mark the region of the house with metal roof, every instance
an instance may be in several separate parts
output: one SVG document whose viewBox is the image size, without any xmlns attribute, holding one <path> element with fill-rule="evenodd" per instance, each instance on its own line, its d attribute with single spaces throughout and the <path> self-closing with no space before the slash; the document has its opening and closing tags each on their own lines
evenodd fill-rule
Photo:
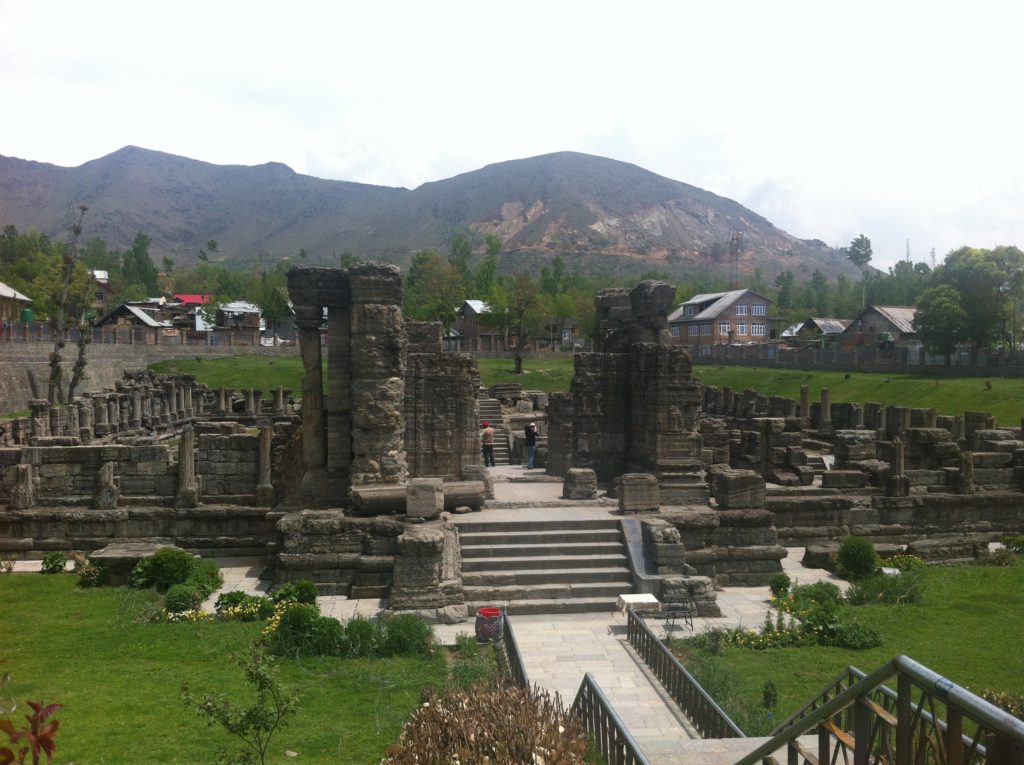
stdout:
<svg viewBox="0 0 1024 765">
<path fill-rule="evenodd" d="M 667 317 L 673 344 L 689 346 L 698 350 L 703 354 L 710 353 L 711 346 L 729 344 L 753 344 L 764 343 L 771 339 L 770 322 L 770 308 L 773 301 L 748 289 L 740 289 L 726 292 L 699 294 L 683 302 Z"/>
<path fill-rule="evenodd" d="M 793 341 L 803 344 L 807 344 L 833 341 L 842 334 L 850 323 L 850 320 L 844 319 L 810 317 L 805 320 L 794 325 L 782 332 L 781 339 Z"/>
<path fill-rule="evenodd" d="M 486 352 L 506 350 L 506 338 L 501 328 L 488 326 L 481 318 L 490 312 L 490 307 L 485 301 L 474 299 L 467 299 L 455 311 L 456 316 L 454 328 L 456 335 L 452 339 L 460 351 L 469 352 Z"/>
<path fill-rule="evenodd" d="M 32 301 L 28 297 L 12 287 L 0 282 L 0 328 L 4 321 L 10 322 L 19 321 L 21 316 L 21 311 L 29 306 Z"/>
<path fill-rule="evenodd" d="M 885 306 L 873 305 L 866 308 L 854 318 L 840 336 L 839 340 L 845 350 L 865 345 L 890 344 L 889 347 L 908 348 L 916 348 L 919 344 L 914 322 L 917 310 L 915 306 Z"/>
<path fill-rule="evenodd" d="M 157 344 L 161 342 L 163 336 L 177 336 L 177 330 L 173 329 L 171 322 L 156 317 L 157 307 L 148 310 L 139 304 L 123 303 L 95 322 L 93 327 L 102 330 L 101 337 L 104 341 L 124 343 Z"/>
</svg>

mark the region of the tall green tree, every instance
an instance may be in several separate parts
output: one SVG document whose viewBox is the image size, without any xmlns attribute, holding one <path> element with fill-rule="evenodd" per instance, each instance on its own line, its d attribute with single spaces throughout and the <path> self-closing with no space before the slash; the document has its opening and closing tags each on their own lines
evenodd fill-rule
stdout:
<svg viewBox="0 0 1024 765">
<path fill-rule="evenodd" d="M 958 345 L 969 339 L 968 315 L 961 303 L 960 294 L 956 289 L 947 284 L 941 284 L 925 291 L 919 298 L 914 323 L 915 330 L 928 352 L 944 356 L 947 365 L 951 364 L 951 356 Z"/>
<path fill-rule="evenodd" d="M 1001 246 L 991 250 L 978 248 L 962 247 L 948 254 L 943 263 L 934 272 L 935 286 L 945 284 L 956 290 L 960 297 L 960 303 L 967 315 L 966 330 L 971 342 L 972 362 L 976 362 L 979 349 L 1001 335 L 1005 330 L 1011 294 L 1010 288 L 1016 275 L 1024 269 L 1024 254 L 1015 246 Z"/>
<path fill-rule="evenodd" d="M 405 313 L 409 318 L 425 321 L 440 321 L 447 330 L 454 324 L 456 308 L 466 299 L 465 285 L 463 274 L 437 251 L 427 250 L 415 254 L 405 277 Z"/>
</svg>

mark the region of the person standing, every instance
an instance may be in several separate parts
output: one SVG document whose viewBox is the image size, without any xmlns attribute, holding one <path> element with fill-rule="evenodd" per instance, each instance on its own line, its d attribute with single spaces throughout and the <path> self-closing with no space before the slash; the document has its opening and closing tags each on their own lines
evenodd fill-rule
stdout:
<svg viewBox="0 0 1024 765">
<path fill-rule="evenodd" d="M 535 469 L 535 461 L 536 449 L 538 430 L 535 422 L 530 422 L 525 429 L 525 439 L 528 455 L 528 460 L 527 469 Z"/>
<path fill-rule="evenodd" d="M 482 421 L 483 428 L 481 432 L 481 440 L 485 467 L 491 467 L 495 466 L 494 455 L 494 441 L 495 431 L 490 425 L 488 421 Z"/>
</svg>

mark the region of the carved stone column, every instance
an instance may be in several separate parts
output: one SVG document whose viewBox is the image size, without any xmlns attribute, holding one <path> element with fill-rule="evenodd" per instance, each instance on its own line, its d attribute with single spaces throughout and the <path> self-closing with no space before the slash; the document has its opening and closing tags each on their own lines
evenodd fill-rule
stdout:
<svg viewBox="0 0 1024 765">
<path fill-rule="evenodd" d="M 285 407 L 285 395 L 283 387 L 280 386 L 273 390 L 273 414 L 276 416 L 282 416 L 286 414 Z"/>
<path fill-rule="evenodd" d="M 195 439 L 194 430 L 191 425 L 186 425 L 182 431 L 178 448 L 178 484 L 175 505 L 180 508 L 196 507 L 199 503 L 199 493 L 195 470 Z"/>
<path fill-rule="evenodd" d="M 353 486 L 377 483 L 406 483 L 408 472 L 404 444 L 404 378 L 406 361 L 401 274 L 398 268 L 389 264 L 365 263 L 349 268 L 352 303 L 351 326 L 352 392 L 352 459 L 351 472 Z"/>
<path fill-rule="evenodd" d="M 93 408 L 91 401 L 87 398 L 81 397 L 75 399 L 75 404 L 78 410 L 79 437 L 83 444 L 90 444 L 93 436 L 92 425 Z"/>
<path fill-rule="evenodd" d="M 821 393 L 821 398 L 819 432 L 824 433 L 832 433 L 831 405 L 831 400 L 829 388 L 822 388 Z"/>
<path fill-rule="evenodd" d="M 801 385 L 800 389 L 800 393 L 799 416 L 803 418 L 810 418 L 810 385 Z"/>
<path fill-rule="evenodd" d="M 271 449 L 273 434 L 273 428 L 269 425 L 261 425 L 259 429 L 258 442 L 258 480 L 254 500 L 256 507 L 272 507 L 274 503 L 274 491 L 271 476 Z"/>
<path fill-rule="evenodd" d="M 131 415 L 130 424 L 132 429 L 141 429 L 142 425 L 142 391 L 136 387 L 131 390 Z"/>
<path fill-rule="evenodd" d="M 108 410 L 106 400 L 104 396 L 99 395 L 91 397 L 94 413 L 94 427 L 93 429 L 95 436 L 100 437 L 106 436 L 110 431 L 108 420 Z"/>
<path fill-rule="evenodd" d="M 194 383 L 191 381 L 187 381 L 182 385 L 184 402 L 184 415 L 186 419 L 191 420 L 195 417 L 195 412 L 193 402 L 193 389 Z"/>
<path fill-rule="evenodd" d="M 33 399 L 28 403 L 31 410 L 31 433 L 32 437 L 45 437 L 50 435 L 49 401 L 42 399 Z"/>
<path fill-rule="evenodd" d="M 326 438 L 320 330 L 322 311 L 319 305 L 296 305 L 295 310 L 304 374 L 302 385 L 302 426 L 303 454 L 306 472 L 303 478 L 303 489 L 314 496 L 324 496 L 326 492 Z"/>
</svg>

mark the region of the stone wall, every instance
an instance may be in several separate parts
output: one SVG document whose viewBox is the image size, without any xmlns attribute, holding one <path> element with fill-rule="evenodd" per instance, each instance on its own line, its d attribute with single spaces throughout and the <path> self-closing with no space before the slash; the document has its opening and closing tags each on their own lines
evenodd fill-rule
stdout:
<svg viewBox="0 0 1024 765">
<path fill-rule="evenodd" d="M 405 448 L 410 476 L 439 476 L 450 481 L 463 479 L 463 466 L 480 464 L 482 460 L 480 441 L 478 390 L 480 386 L 480 375 L 474 358 L 465 354 L 438 353 L 409 353 L 407 362 L 405 386 Z"/>
<path fill-rule="evenodd" d="M 104 510 L 76 507 L 0 512 L 0 552 L 20 557 L 39 558 L 53 550 L 96 550 L 115 542 L 130 540 L 154 541 L 177 546 L 204 555 L 264 555 L 269 544 L 276 541 L 275 523 L 278 516 L 264 509 L 215 506 L 205 506 L 201 508 L 179 509 L 168 507 L 135 507 Z"/>
<path fill-rule="evenodd" d="M 196 469 L 200 484 L 202 500 L 216 502 L 228 497 L 248 503 L 252 502 L 258 479 L 259 460 L 258 437 L 253 434 L 237 434 L 223 435 L 199 433 L 196 459 Z"/>
</svg>

